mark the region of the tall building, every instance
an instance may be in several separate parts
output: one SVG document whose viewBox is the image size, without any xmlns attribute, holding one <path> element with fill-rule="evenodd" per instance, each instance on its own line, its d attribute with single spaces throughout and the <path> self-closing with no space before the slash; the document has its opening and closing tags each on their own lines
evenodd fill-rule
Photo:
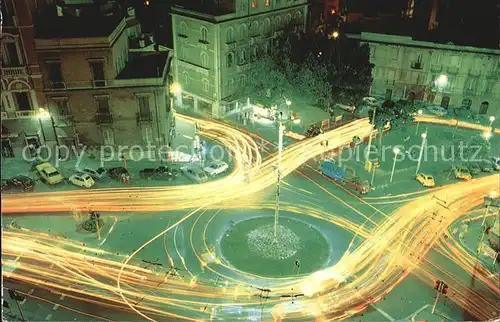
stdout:
<svg viewBox="0 0 500 322">
<path fill-rule="evenodd" d="M 463 108 L 498 117 L 500 116 L 500 50 L 422 41 L 411 37 L 363 32 L 359 35 L 351 35 L 370 46 L 370 60 L 375 66 L 373 70 L 373 81 L 371 89 L 372 95 L 385 96 L 386 99 L 398 99 L 423 100 L 446 108 L 453 107 Z"/>
<path fill-rule="evenodd" d="M 111 1 L 102 1 L 98 4 L 81 4 L 81 1 L 67 1 L 68 4 L 46 6 L 39 13 L 35 22 L 36 33 L 34 44 L 43 77 L 40 82 L 41 90 L 45 95 L 44 106 L 49 113 L 48 123 L 52 123 L 53 131 L 45 131 L 45 140 L 61 144 L 98 145 L 121 146 L 128 145 L 155 146 L 168 144 L 170 140 L 169 135 L 172 121 L 168 93 L 168 78 L 171 55 L 171 51 L 165 51 L 155 44 L 153 38 L 143 34 L 132 8 L 124 8 Z"/>
<path fill-rule="evenodd" d="M 1 110 L 2 128 L 1 137 L 2 156 L 11 157 L 17 152 L 15 148 L 30 144 L 38 144 L 41 133 L 39 123 L 39 108 L 43 106 L 44 96 L 41 90 L 41 72 L 34 46 L 35 31 L 33 25 L 33 17 L 37 9 L 34 1 L 24 0 L 4 0 L 1 5 L 3 29 L 1 35 Z"/>
<path fill-rule="evenodd" d="M 308 8 L 307 0 L 219 0 L 217 1 L 189 1 L 182 7 L 178 6 L 172 7 L 172 26 L 174 38 L 174 79 L 182 87 L 182 93 L 178 96 L 181 105 L 219 117 L 236 107 L 239 96 L 239 89 L 244 86 L 250 65 L 259 55 L 268 53 L 271 47 L 272 39 L 282 33 L 286 25 L 293 25 L 300 29 L 305 27 Z"/>
</svg>

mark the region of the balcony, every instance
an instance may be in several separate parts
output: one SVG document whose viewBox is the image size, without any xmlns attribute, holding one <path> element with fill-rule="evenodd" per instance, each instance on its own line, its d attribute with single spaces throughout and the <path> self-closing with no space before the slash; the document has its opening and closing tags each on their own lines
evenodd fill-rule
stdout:
<svg viewBox="0 0 500 322">
<path fill-rule="evenodd" d="M 431 67 L 431 72 L 434 73 L 441 73 L 443 69 L 442 65 L 434 64 L 432 64 Z"/>
<path fill-rule="evenodd" d="M 96 119 L 96 123 L 99 124 L 108 124 L 113 123 L 113 115 L 108 112 L 106 113 L 96 113 L 95 117 Z"/>
<path fill-rule="evenodd" d="M 10 77 L 20 76 L 25 75 L 27 74 L 27 70 L 25 66 L 20 66 L 22 67 L 2 67 L 1 70 L 3 76 Z"/>
<path fill-rule="evenodd" d="M 152 117 L 151 112 L 137 112 L 136 116 L 137 120 L 137 123 L 149 123 L 152 121 Z"/>
<path fill-rule="evenodd" d="M 450 74 L 458 74 L 459 67 L 455 66 L 448 66 L 447 68 L 447 72 Z"/>
<path fill-rule="evenodd" d="M 38 111 L 32 110 L 25 110 L 23 111 L 17 111 L 15 112 L 16 118 L 28 118 L 37 117 L 38 115 Z"/>
</svg>

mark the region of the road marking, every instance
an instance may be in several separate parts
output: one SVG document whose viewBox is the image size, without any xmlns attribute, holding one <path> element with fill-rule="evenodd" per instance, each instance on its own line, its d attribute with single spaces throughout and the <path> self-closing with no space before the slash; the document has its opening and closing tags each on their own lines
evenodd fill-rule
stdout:
<svg viewBox="0 0 500 322">
<path fill-rule="evenodd" d="M 53 309 L 54 311 L 58 309 L 60 305 L 61 304 L 55 304 L 53 307 Z"/>
<path fill-rule="evenodd" d="M 391 317 L 388 313 L 381 309 L 377 307 L 373 304 L 370 304 L 370 306 L 374 308 L 385 317 L 390 321 L 393 322 L 391 321 L 396 321 L 395 319 Z"/>
<path fill-rule="evenodd" d="M 45 319 L 46 320 L 50 320 L 52 316 L 52 314 L 48 314 Z"/>
</svg>

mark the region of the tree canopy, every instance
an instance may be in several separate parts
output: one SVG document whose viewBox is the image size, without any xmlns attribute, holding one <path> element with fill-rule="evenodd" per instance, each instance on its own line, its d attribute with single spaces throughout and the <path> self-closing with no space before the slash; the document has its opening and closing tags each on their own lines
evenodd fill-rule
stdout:
<svg viewBox="0 0 500 322">
<path fill-rule="evenodd" d="M 326 107 L 330 102 L 356 103 L 368 93 L 372 80 L 371 70 L 373 66 L 369 62 L 369 49 L 366 45 L 360 46 L 358 41 L 341 37 L 334 39 L 328 39 L 324 34 L 312 34 L 300 32 L 290 33 L 285 32 L 283 36 L 273 40 L 272 49 L 269 54 L 262 54 L 250 67 L 248 81 L 243 89 L 244 93 L 257 99 L 265 97 L 274 100 L 284 97 L 293 99 L 299 95 L 308 101 Z"/>
<path fill-rule="evenodd" d="M 390 100 L 386 100 L 381 106 L 376 109 L 375 119 L 373 119 L 373 111 L 369 111 L 369 115 L 370 123 L 374 124 L 375 128 L 381 131 L 388 122 L 391 126 L 391 129 L 406 131 L 409 125 L 411 125 L 414 121 L 414 117 L 412 111 L 412 106 L 405 101 L 401 101 L 395 102 Z"/>
</svg>

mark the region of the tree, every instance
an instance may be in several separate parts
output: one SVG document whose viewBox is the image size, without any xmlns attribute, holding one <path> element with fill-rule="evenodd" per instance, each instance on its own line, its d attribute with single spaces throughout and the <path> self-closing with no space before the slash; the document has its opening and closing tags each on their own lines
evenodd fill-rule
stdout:
<svg viewBox="0 0 500 322">
<path fill-rule="evenodd" d="M 462 140 L 458 140 L 454 142 L 450 149 L 454 149 L 451 154 L 456 161 L 457 157 L 461 162 L 475 162 L 486 158 L 491 148 L 490 142 L 479 135 L 474 135 L 465 142 Z"/>
</svg>

